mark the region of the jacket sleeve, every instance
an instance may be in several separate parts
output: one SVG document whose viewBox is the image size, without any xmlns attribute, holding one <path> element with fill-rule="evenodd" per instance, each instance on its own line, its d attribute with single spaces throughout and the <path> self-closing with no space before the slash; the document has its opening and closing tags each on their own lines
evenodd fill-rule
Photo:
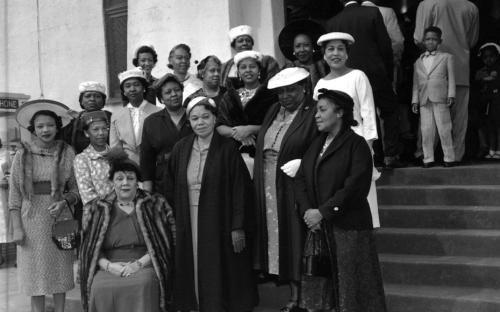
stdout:
<svg viewBox="0 0 500 312">
<path fill-rule="evenodd" d="M 342 214 L 346 206 L 354 200 L 366 198 L 370 189 L 373 166 L 371 154 L 370 150 L 367 144 L 363 139 L 353 145 L 352 150 L 352 154 L 349 173 L 344 182 L 343 188 L 336 191 L 335 194 L 324 203 L 320 204 L 318 208 L 325 219 L 330 220 L 336 215 Z"/>
<path fill-rule="evenodd" d="M 295 200 L 300 217 L 303 216 L 305 212 L 309 209 L 314 208 L 309 201 L 307 194 L 307 185 L 304 172 L 304 158 L 300 166 L 294 179 L 294 192 Z"/>
<path fill-rule="evenodd" d="M 427 8 L 423 7 L 426 5 L 425 4 L 424 2 L 420 2 L 418 6 L 416 14 L 415 23 L 414 40 L 416 43 L 420 43 L 423 41 L 424 31 L 429 25 L 430 27 L 430 15 L 428 11 L 427 13 Z"/>
<path fill-rule="evenodd" d="M 251 179 L 247 167 L 234 144 L 230 144 L 226 154 L 228 158 L 227 163 L 230 169 L 229 173 L 231 176 L 230 182 L 232 197 L 232 222 L 231 229 L 234 230 L 248 228 L 247 223 L 251 220 L 246 220 L 249 212 L 248 209 L 253 206 L 253 188 L 251 184 Z"/>
<path fill-rule="evenodd" d="M 418 60 L 417 60 L 414 65 L 413 76 L 412 98 L 411 104 L 412 103 L 419 103 L 419 98 L 418 81 L 417 64 Z"/>
<path fill-rule="evenodd" d="M 455 98 L 456 94 L 456 84 L 454 70 L 454 56 L 452 55 L 448 55 L 447 60 L 447 65 L 448 85 L 448 97 L 450 97 Z"/>
<path fill-rule="evenodd" d="M 391 39 L 392 46 L 394 59 L 399 61 L 402 56 L 404 48 L 404 38 L 401 32 L 398 22 L 396 14 L 393 9 L 390 9 L 388 15 L 386 27 L 387 27 L 388 33 Z"/>
<path fill-rule="evenodd" d="M 376 122 L 376 111 L 374 101 L 373 92 L 368 78 L 363 72 L 357 79 L 356 92 L 358 96 L 360 104 L 360 113 L 362 120 L 363 137 L 368 141 L 377 139 L 378 137 Z"/>
<path fill-rule="evenodd" d="M 141 142 L 140 157 L 140 166 L 144 181 L 155 181 L 156 159 L 157 153 L 153 147 L 150 140 L 154 136 L 154 131 L 150 131 L 154 127 L 153 123 L 153 119 L 148 116 L 144 122 Z"/>
<path fill-rule="evenodd" d="M 109 144 L 111 148 L 115 147 L 116 146 L 121 146 L 121 143 L 120 143 L 118 130 L 116 126 L 116 115 L 118 114 L 113 114 L 111 117 L 110 127 L 109 136 Z"/>
<path fill-rule="evenodd" d="M 471 5 L 470 12 L 470 20 L 468 23 L 469 28 L 467 34 L 467 39 L 469 44 L 469 48 L 471 48 L 475 46 L 478 40 L 479 36 L 479 16 L 478 9 L 473 3 L 469 2 L 470 7 Z"/>
<path fill-rule="evenodd" d="M 10 171 L 9 184 L 9 189 L 8 204 L 9 210 L 21 210 L 22 204 L 22 199 L 23 201 L 22 195 L 20 181 L 22 181 L 22 175 L 23 175 L 21 163 L 23 156 L 24 151 L 18 150 L 15 155 L 12 164 Z"/>
<path fill-rule="evenodd" d="M 377 37 L 375 41 L 377 42 L 380 54 L 384 63 L 387 73 L 392 82 L 393 76 L 393 57 L 392 44 L 381 14 L 377 8 L 375 11 L 375 25 L 374 25 L 376 32 Z"/>
</svg>

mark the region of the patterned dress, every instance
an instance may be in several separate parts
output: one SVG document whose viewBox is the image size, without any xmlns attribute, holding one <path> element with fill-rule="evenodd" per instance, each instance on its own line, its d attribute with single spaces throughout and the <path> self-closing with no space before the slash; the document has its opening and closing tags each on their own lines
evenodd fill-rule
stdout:
<svg viewBox="0 0 500 312">
<path fill-rule="evenodd" d="M 74 167 L 75 175 L 82 202 L 85 205 L 93 199 L 99 196 L 103 196 L 109 193 L 113 188 L 113 184 L 109 178 L 109 173 L 110 167 L 108 161 L 102 156 L 108 151 L 108 147 L 104 152 L 97 152 L 92 145 L 89 145 L 83 152 L 75 157 Z"/>
<path fill-rule="evenodd" d="M 51 175 L 54 169 L 56 157 L 56 146 L 46 149 L 31 144 L 30 147 L 33 155 L 32 172 L 32 179 L 34 186 L 34 193 L 29 200 L 23 198 L 21 191 L 21 183 L 24 179 L 23 166 L 21 162 L 21 153 L 16 153 L 13 162 L 11 174 L 9 198 L 9 209 L 21 209 L 22 225 L 25 232 L 25 239 L 23 244 L 17 247 L 17 264 L 21 291 L 29 296 L 36 296 L 67 292 L 74 287 L 73 272 L 74 251 L 60 251 L 51 239 L 51 228 L 54 222 L 47 209 L 51 204 L 55 202 L 49 192 L 37 191 L 36 184 L 50 183 Z M 70 176 L 65 182 L 67 191 L 77 195 L 78 191 L 76 182 L 74 177 L 72 164 L 75 156 L 72 148 L 66 146 L 61 157 L 64 164 L 64 172 L 59 172 L 59 175 Z"/>
</svg>

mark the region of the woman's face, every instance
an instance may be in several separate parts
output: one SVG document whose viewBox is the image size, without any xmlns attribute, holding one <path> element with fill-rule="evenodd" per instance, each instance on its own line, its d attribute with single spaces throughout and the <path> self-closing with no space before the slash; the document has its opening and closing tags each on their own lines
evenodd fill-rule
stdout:
<svg viewBox="0 0 500 312">
<path fill-rule="evenodd" d="M 327 63 L 331 69 L 342 69 L 346 67 L 346 62 L 348 57 L 347 50 L 346 46 L 344 42 L 340 40 L 332 40 L 327 42 L 324 49 L 324 59 Z"/>
<path fill-rule="evenodd" d="M 93 91 L 88 91 L 83 93 L 82 98 L 82 102 L 81 104 L 85 111 L 94 111 L 102 109 L 104 106 L 104 99 L 103 95 L 99 92 Z"/>
<path fill-rule="evenodd" d="M 300 63 L 305 64 L 310 63 L 308 62 L 312 61 L 314 49 L 313 51 L 313 45 L 311 40 L 308 35 L 302 34 L 300 34 L 295 37 L 293 45 L 293 49 L 295 57 L 297 58 Z"/>
<path fill-rule="evenodd" d="M 291 85 L 278 88 L 278 96 L 280 105 L 289 111 L 295 111 L 298 107 L 303 101 L 305 96 L 305 90 L 304 85 L 297 83 Z"/>
<path fill-rule="evenodd" d="M 202 78 L 203 78 L 203 83 L 208 86 L 212 88 L 216 88 L 219 86 L 220 82 L 221 68 L 218 64 L 211 60 L 209 61 L 208 61 L 205 67 Z"/>
<path fill-rule="evenodd" d="M 197 105 L 190 111 L 189 115 L 189 119 L 191 127 L 196 135 L 202 138 L 205 138 L 209 136 L 213 133 L 215 126 L 216 119 L 213 113 L 205 108 L 205 106 L 201 105 Z"/>
<path fill-rule="evenodd" d="M 237 53 L 240 52 L 250 50 L 252 50 L 253 46 L 253 41 L 251 37 L 247 35 L 241 35 L 243 36 L 238 36 L 234 41 L 234 48 Z"/>
<path fill-rule="evenodd" d="M 315 119 L 317 127 L 320 132 L 330 132 L 338 125 L 342 122 L 341 114 L 338 110 L 337 106 L 330 100 L 325 98 L 321 98 L 317 103 L 317 111 L 315 115 Z"/>
<path fill-rule="evenodd" d="M 91 123 L 88 128 L 85 132 L 90 141 L 90 144 L 95 147 L 105 147 L 107 143 L 107 139 L 109 134 L 109 126 L 107 122 L 102 120 L 98 121 L 96 121 Z"/>
<path fill-rule="evenodd" d="M 156 63 L 154 62 L 154 58 L 152 54 L 148 52 L 144 52 L 146 53 L 139 53 L 138 58 L 138 66 L 142 68 L 146 73 L 147 75 L 151 75 L 151 70 L 155 67 Z"/>
<path fill-rule="evenodd" d="M 115 192 L 119 201 L 132 201 L 135 197 L 137 190 L 138 186 L 138 182 L 137 177 L 135 172 L 131 171 L 116 171 L 113 176 L 113 183 Z"/>
<path fill-rule="evenodd" d="M 123 90 L 125 97 L 127 97 L 130 102 L 142 102 L 142 101 L 144 97 L 144 87 L 140 80 L 137 78 L 128 78 L 123 84 Z"/>
<path fill-rule="evenodd" d="M 34 126 L 35 134 L 42 142 L 46 144 L 50 143 L 54 141 L 57 134 L 57 128 L 56 121 L 53 117 L 45 115 L 38 115 L 34 121 Z"/>
<path fill-rule="evenodd" d="M 251 85 L 258 81 L 259 77 L 260 69 L 258 64 L 256 60 L 252 58 L 246 58 L 239 62 L 238 67 L 238 75 L 242 80 L 245 85 Z"/>
<path fill-rule="evenodd" d="M 176 111 L 182 107 L 183 96 L 183 92 L 179 84 L 174 81 L 167 81 L 162 87 L 161 92 L 162 102 L 167 108 L 167 109 Z"/>
<path fill-rule="evenodd" d="M 189 53 L 182 48 L 177 48 L 173 53 L 171 57 L 169 57 L 169 63 L 172 65 L 174 73 L 183 75 L 187 74 L 187 72 L 190 66 L 190 57 Z"/>
<path fill-rule="evenodd" d="M 483 62 L 487 67 L 491 67 L 497 62 L 499 58 L 499 54 L 497 53 L 496 53 L 490 49 L 486 49 L 481 53 L 481 57 Z"/>
</svg>

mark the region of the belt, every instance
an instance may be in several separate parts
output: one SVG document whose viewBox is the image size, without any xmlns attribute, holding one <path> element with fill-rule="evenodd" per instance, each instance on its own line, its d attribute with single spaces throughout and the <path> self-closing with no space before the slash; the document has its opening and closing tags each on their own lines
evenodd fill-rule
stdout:
<svg viewBox="0 0 500 312">
<path fill-rule="evenodd" d="M 50 195 L 51 193 L 51 182 L 49 181 L 41 181 L 39 182 L 34 182 L 33 185 L 33 193 L 36 195 Z"/>
</svg>

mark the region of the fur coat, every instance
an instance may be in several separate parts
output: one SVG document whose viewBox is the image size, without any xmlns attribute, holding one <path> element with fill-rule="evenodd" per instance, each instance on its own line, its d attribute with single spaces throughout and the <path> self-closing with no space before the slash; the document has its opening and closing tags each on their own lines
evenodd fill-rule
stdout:
<svg viewBox="0 0 500 312">
<path fill-rule="evenodd" d="M 166 311 L 171 302 L 173 255 L 175 232 L 175 227 L 172 209 L 161 195 L 148 193 L 138 188 L 135 200 L 135 208 L 139 224 L 160 286 L 160 306 L 162 311 Z M 117 197 L 114 190 L 103 198 L 99 197 L 93 200 L 86 205 L 88 212 L 84 215 L 82 242 L 79 258 L 80 265 L 79 269 L 83 310 L 88 311 L 89 298 L 94 276 L 98 269 L 98 260 L 110 221 L 110 214 Z"/>
</svg>

